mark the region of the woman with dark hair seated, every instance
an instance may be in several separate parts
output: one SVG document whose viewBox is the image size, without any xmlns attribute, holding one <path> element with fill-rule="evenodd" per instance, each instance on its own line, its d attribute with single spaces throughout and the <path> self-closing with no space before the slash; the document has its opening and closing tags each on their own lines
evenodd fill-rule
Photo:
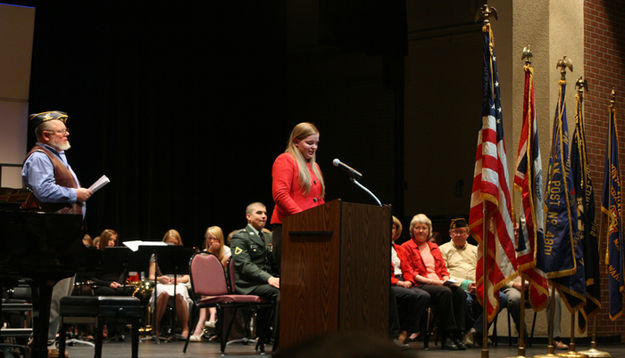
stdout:
<svg viewBox="0 0 625 358">
<path fill-rule="evenodd" d="M 443 336 L 442 343 L 442 349 L 454 350 L 465 349 L 461 339 L 462 330 L 465 326 L 465 305 L 466 296 L 462 288 L 449 282 L 449 274 L 444 260 L 437 244 L 430 241 L 432 233 L 432 222 L 425 214 L 417 214 L 412 219 L 410 225 L 411 239 L 401 245 L 405 253 L 406 267 L 404 278 L 430 294 L 433 309 L 438 318 L 439 326 Z"/>
<path fill-rule="evenodd" d="M 127 274 L 126 272 L 107 272 L 97 275 L 92 278 L 94 285 L 94 294 L 97 296 L 130 296 L 134 291 L 134 287 L 124 285 Z M 103 250 L 108 247 L 113 247 L 117 246 L 119 234 L 115 230 L 111 229 L 106 229 L 98 236 L 99 238 L 96 248 L 99 250 Z"/>
</svg>

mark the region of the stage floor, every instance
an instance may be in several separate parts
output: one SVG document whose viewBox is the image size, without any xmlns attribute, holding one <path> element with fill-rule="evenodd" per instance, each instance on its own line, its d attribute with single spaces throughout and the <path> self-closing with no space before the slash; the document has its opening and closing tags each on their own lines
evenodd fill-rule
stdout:
<svg viewBox="0 0 625 358">
<path fill-rule="evenodd" d="M 220 357 L 219 344 L 206 342 L 196 343 L 190 343 L 186 354 L 182 353 L 184 342 L 170 342 L 158 344 L 151 342 L 141 342 L 139 348 L 139 358 L 169 358 L 176 357 L 193 358 Z M 475 348 L 464 351 L 443 351 L 438 347 L 425 351 L 422 342 L 413 343 L 413 349 L 406 351 L 406 357 L 443 357 L 447 358 L 462 357 L 481 357 L 481 348 Z M 104 343 L 103 348 L 103 357 L 130 357 L 130 344 L 126 342 Z M 226 356 L 234 358 L 256 356 L 253 345 L 233 344 L 226 347 Z M 499 344 L 499 347 L 489 347 L 489 358 L 500 358 L 513 357 L 517 355 L 517 347 L 510 347 L 506 344 Z M 81 345 L 68 346 L 69 358 L 92 358 L 94 353 L 93 348 Z M 625 357 L 625 345 L 618 345 L 612 344 L 598 347 L 602 350 L 609 352 L 614 358 Z M 547 354 L 547 349 L 545 345 L 540 344 L 526 349 L 526 357 L 532 357 L 537 354 Z M 271 357 L 271 346 L 267 346 L 267 353 L 265 357 Z M 589 348 L 581 345 L 577 350 L 584 350 Z M 556 351 L 560 353 L 565 351 Z"/>
</svg>

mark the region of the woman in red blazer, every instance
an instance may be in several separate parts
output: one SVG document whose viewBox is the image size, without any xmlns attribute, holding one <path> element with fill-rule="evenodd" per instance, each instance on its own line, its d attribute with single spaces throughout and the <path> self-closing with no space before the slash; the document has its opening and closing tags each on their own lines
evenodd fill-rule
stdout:
<svg viewBox="0 0 625 358">
<path fill-rule="evenodd" d="M 285 152 L 279 155 L 274 162 L 272 169 L 272 194 L 275 204 L 271 219 L 273 248 L 276 261 L 280 264 L 282 222 L 285 217 L 325 203 L 324 199 L 325 191 L 324 180 L 320 169 L 316 161 L 316 153 L 319 141 L 319 131 L 312 123 L 302 122 L 294 127 L 288 139 Z"/>
<path fill-rule="evenodd" d="M 439 318 L 440 328 L 443 334 L 442 345 L 443 349 L 456 350 L 465 348 L 461 331 L 465 329 L 465 317 L 466 295 L 464 291 L 459 285 L 447 282 L 449 274 L 444 260 L 437 244 L 429 241 L 432 235 L 432 222 L 425 214 L 416 214 L 410 222 L 411 239 L 402 244 L 407 267 L 404 272 L 404 279 L 409 280 L 419 288 L 429 293 L 431 297 L 431 305 Z"/>
<path fill-rule="evenodd" d="M 391 331 L 393 338 L 397 338 L 398 342 L 403 344 L 407 341 L 414 341 L 421 326 L 420 321 L 430 302 L 430 295 L 425 291 L 417 287 L 409 280 L 404 277 L 404 270 L 407 268 L 404 250 L 395 242 L 401 235 L 402 229 L 402 225 L 398 218 L 393 215 L 392 234 L 391 257 L 391 295 L 390 299 L 391 315 Z"/>
</svg>

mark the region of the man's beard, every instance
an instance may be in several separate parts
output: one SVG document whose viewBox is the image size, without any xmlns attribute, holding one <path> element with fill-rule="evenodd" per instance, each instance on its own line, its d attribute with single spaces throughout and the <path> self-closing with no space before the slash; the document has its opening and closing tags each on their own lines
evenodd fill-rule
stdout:
<svg viewBox="0 0 625 358">
<path fill-rule="evenodd" d="M 51 141 L 50 144 L 51 145 L 60 151 L 65 151 L 71 148 L 71 146 L 68 140 L 62 141 L 54 139 L 54 140 Z"/>
</svg>

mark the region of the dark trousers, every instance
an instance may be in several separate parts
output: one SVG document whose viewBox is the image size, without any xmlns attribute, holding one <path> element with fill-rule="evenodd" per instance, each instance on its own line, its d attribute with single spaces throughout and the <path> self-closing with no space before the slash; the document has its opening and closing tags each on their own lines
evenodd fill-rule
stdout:
<svg viewBox="0 0 625 358">
<path fill-rule="evenodd" d="M 399 316 L 399 323 L 401 330 L 405 330 L 409 333 L 415 333 L 419 331 L 422 317 L 427 308 L 430 303 L 431 298 L 429 293 L 417 287 L 406 288 L 398 286 L 391 286 L 391 290 L 393 294 L 390 298 L 395 297 L 397 304 L 397 309 Z"/>
<path fill-rule="evenodd" d="M 267 339 L 270 335 L 267 330 L 268 326 L 266 323 L 273 322 L 274 332 L 273 331 L 274 339 L 273 350 L 276 351 L 279 345 L 279 320 L 280 300 L 279 289 L 267 284 L 262 284 L 254 287 L 250 294 L 266 298 L 275 303 L 274 304 L 272 309 L 260 309 L 258 312 L 258 320 L 261 324 L 257 326 L 257 330 L 258 336 Z"/>
<path fill-rule="evenodd" d="M 276 260 L 277 274 L 280 275 L 281 269 L 281 252 L 282 224 L 273 224 L 271 228 L 272 230 L 272 234 L 273 252 L 275 260 Z"/>
<path fill-rule="evenodd" d="M 392 285 L 389 294 L 389 334 L 392 339 L 397 338 L 401 332 L 400 321 L 397 302 L 394 290 Z"/>
<path fill-rule="evenodd" d="M 466 294 L 462 288 L 454 285 L 448 286 L 435 285 L 425 284 L 417 287 L 429 293 L 431 297 L 431 305 L 438 319 L 440 329 L 447 335 L 453 332 L 461 331 L 465 326 Z"/>
</svg>

